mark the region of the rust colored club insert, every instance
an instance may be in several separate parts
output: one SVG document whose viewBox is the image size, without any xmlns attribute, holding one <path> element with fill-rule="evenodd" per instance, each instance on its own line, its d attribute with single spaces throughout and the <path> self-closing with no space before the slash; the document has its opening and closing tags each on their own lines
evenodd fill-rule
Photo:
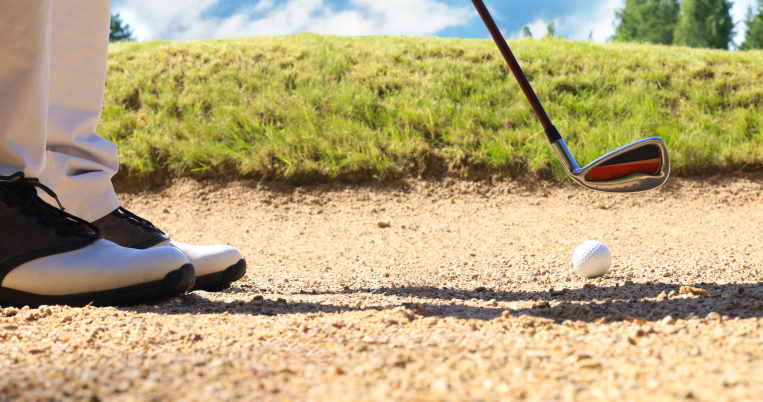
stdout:
<svg viewBox="0 0 763 402">
<path fill-rule="evenodd" d="M 658 175 L 662 166 L 662 160 L 660 156 L 660 149 L 656 146 L 650 145 L 635 150 L 628 153 L 623 154 L 589 170 L 586 175 L 586 179 L 592 181 L 605 181 L 623 178 L 635 174 Z"/>
<path fill-rule="evenodd" d="M 600 157 L 581 168 L 569 150 L 564 140 L 550 119 L 509 46 L 482 0 L 471 0 L 482 19 L 541 124 L 551 145 L 568 174 L 573 180 L 585 187 L 593 190 L 611 192 L 637 192 L 659 188 L 667 181 L 670 171 L 670 163 L 667 146 L 660 137 L 651 137 L 639 140 L 616 149 Z"/>
</svg>

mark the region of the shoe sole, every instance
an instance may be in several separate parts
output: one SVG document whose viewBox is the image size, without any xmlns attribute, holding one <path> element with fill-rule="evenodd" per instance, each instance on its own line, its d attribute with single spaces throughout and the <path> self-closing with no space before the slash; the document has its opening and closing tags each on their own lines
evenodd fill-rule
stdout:
<svg viewBox="0 0 763 402">
<path fill-rule="evenodd" d="M 50 296 L 35 294 L 0 287 L 0 306 L 25 306 L 36 307 L 42 305 L 66 305 L 74 307 L 79 307 L 87 305 L 104 306 L 119 306 L 140 304 L 178 296 L 188 292 L 193 288 L 195 281 L 195 272 L 192 264 L 188 264 L 167 274 L 162 280 L 110 290 L 61 296 Z"/>
<path fill-rule="evenodd" d="M 193 290 L 200 290 L 213 292 L 225 290 L 230 287 L 231 283 L 240 279 L 246 274 L 246 263 L 244 259 L 222 271 L 206 275 L 196 277 L 196 284 Z"/>
</svg>

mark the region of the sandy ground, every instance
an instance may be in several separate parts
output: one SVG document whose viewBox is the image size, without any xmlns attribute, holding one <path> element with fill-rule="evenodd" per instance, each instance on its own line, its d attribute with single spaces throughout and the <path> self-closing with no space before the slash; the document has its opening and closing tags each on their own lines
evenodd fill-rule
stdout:
<svg viewBox="0 0 763 402">
<path fill-rule="evenodd" d="M 206 243 L 225 242 L 241 248 L 251 265 L 246 278 L 224 293 L 199 292 L 152 306 L 117 308 L 44 307 L 37 309 L 0 308 L 0 399 L 231 400 L 746 400 L 763 399 L 763 179 L 737 178 L 730 180 L 675 180 L 665 190 L 639 195 L 604 195 L 569 186 L 523 186 L 511 183 L 412 182 L 372 188 L 326 187 L 299 189 L 239 183 L 224 186 L 182 181 L 159 193 L 123 195 L 126 206 L 147 217 L 181 241 Z M 614 267 L 605 278 L 585 282 L 570 272 L 569 258 L 575 246 L 585 239 L 601 239 L 613 249 Z"/>
</svg>

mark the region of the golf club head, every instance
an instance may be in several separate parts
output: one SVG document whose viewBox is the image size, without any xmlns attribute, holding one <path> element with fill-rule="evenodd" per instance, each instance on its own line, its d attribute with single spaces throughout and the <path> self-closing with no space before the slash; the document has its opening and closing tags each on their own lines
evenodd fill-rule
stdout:
<svg viewBox="0 0 763 402">
<path fill-rule="evenodd" d="M 608 192 L 637 192 L 650 190 L 658 188 L 665 184 L 669 176 L 670 170 L 670 162 L 667 146 L 660 137 L 650 137 L 629 144 L 612 151 L 583 167 L 579 168 L 572 157 L 563 140 L 554 143 L 554 147 L 561 156 L 568 161 L 567 167 L 573 180 L 585 187 L 594 190 Z"/>
<path fill-rule="evenodd" d="M 472 0 L 474 5 L 493 38 L 542 125 L 548 139 L 563 165 L 573 179 L 585 187 L 593 190 L 609 192 L 638 192 L 659 188 L 667 181 L 670 170 L 670 163 L 667 148 L 663 140 L 657 137 L 646 138 L 617 149 L 599 158 L 582 168 L 576 162 L 558 131 L 551 121 L 500 30 L 482 0 Z"/>
</svg>

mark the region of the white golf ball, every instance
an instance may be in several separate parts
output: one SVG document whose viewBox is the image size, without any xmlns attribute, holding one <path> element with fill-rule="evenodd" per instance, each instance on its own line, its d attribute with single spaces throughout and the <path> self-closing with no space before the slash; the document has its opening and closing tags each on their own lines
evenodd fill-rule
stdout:
<svg viewBox="0 0 763 402">
<path fill-rule="evenodd" d="M 611 264 L 611 253 L 608 247 L 600 241 L 588 240 L 579 245 L 574 251 L 572 257 L 572 267 L 575 272 L 581 276 L 589 279 L 599 277 L 604 275 L 609 271 Z"/>
</svg>

